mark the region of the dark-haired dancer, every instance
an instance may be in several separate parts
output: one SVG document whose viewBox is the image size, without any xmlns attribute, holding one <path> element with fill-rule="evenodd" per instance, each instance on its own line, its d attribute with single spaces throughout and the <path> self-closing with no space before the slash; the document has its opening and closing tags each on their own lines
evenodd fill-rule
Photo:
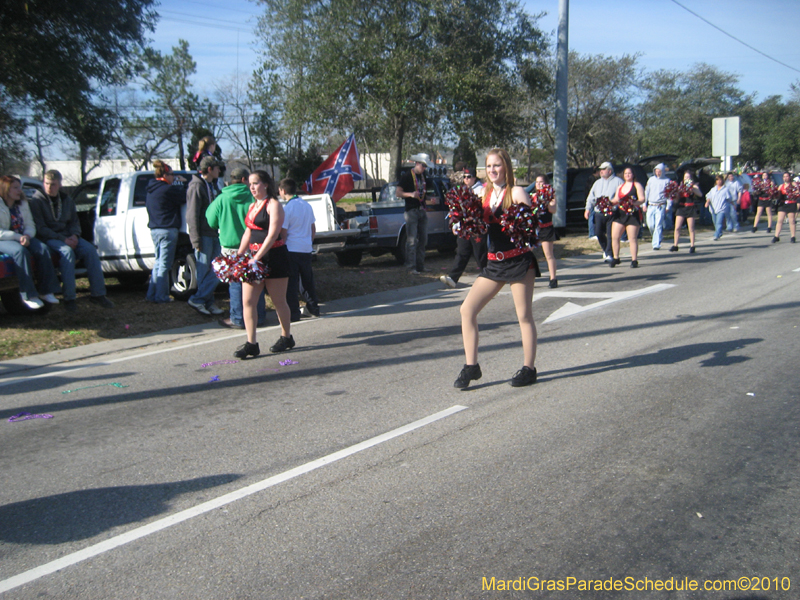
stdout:
<svg viewBox="0 0 800 600">
<path fill-rule="evenodd" d="M 292 349 L 296 344 L 291 334 L 291 321 L 290 310 L 286 300 L 286 294 L 289 272 L 289 262 L 288 251 L 283 240 L 279 239 L 284 220 L 284 210 L 277 198 L 274 181 L 266 171 L 258 170 L 249 175 L 249 187 L 255 201 L 250 207 L 245 222 L 246 228 L 237 254 L 242 255 L 249 250 L 253 252 L 252 262 L 260 262 L 269 268 L 269 273 L 266 279 L 251 283 L 243 282 L 243 303 L 244 321 L 247 334 L 247 342 L 235 351 L 234 356 L 241 359 L 261 354 L 257 339 L 257 303 L 262 290 L 265 286 L 274 304 L 281 327 L 281 338 L 270 348 L 271 352 L 281 352 Z"/>
<path fill-rule="evenodd" d="M 612 259 L 609 264 L 612 268 L 621 263 L 619 256 L 622 233 L 626 232 L 630 243 L 631 261 L 631 268 L 638 268 L 638 235 L 641 225 L 640 208 L 646 199 L 643 186 L 635 181 L 633 170 L 628 166 L 623 173 L 624 183 L 617 189 L 611 202 L 618 206 L 612 219 Z M 629 213 L 622 205 L 626 204 L 636 209 Z"/>
<path fill-rule="evenodd" d="M 756 233 L 761 215 L 765 210 L 767 217 L 767 233 L 771 233 L 773 216 L 772 209 L 772 200 L 769 196 L 765 194 L 765 189 L 769 182 L 769 173 L 763 172 L 760 177 L 763 187 L 759 186 L 757 180 L 759 176 L 757 174 L 753 181 L 753 188 L 751 192 L 755 200 L 756 212 L 751 233 Z"/>
<path fill-rule="evenodd" d="M 772 243 L 776 243 L 780 241 L 780 235 L 782 228 L 784 219 L 789 218 L 789 224 L 791 236 L 790 242 L 795 244 L 796 238 L 796 228 L 797 198 L 790 197 L 790 193 L 792 186 L 791 173 L 783 172 L 783 182 L 778 189 L 780 193 L 777 209 L 778 214 L 774 238 L 773 236 Z"/>
<path fill-rule="evenodd" d="M 679 249 L 680 230 L 685 220 L 686 221 L 690 239 L 690 246 L 689 253 L 695 253 L 695 223 L 700 215 L 699 204 L 702 199 L 702 193 L 694 178 L 694 173 L 688 169 L 684 174 L 684 186 L 689 188 L 690 192 L 687 197 L 680 193 L 674 203 L 676 209 L 675 214 L 674 245 L 670 248 L 670 252 L 677 252 Z"/>
<path fill-rule="evenodd" d="M 554 242 L 558 239 L 553 225 L 552 216 L 557 211 L 557 206 L 555 194 L 553 194 L 552 200 L 548 202 L 546 212 L 540 214 L 539 219 L 540 224 L 538 237 L 547 264 L 549 275 L 549 288 L 558 288 L 558 282 L 556 274 L 556 260 L 554 254 Z M 549 181 L 545 175 L 536 176 L 534 198 L 538 195 L 545 185 L 549 185 Z"/>
</svg>

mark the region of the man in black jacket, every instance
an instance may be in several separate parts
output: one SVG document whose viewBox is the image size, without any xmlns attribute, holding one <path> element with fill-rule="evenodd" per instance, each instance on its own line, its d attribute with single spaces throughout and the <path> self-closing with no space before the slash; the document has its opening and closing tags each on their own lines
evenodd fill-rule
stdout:
<svg viewBox="0 0 800 600">
<path fill-rule="evenodd" d="M 76 311 L 76 298 L 75 265 L 77 260 L 82 260 L 87 271 L 90 287 L 90 301 L 105 308 L 113 308 L 114 304 L 107 298 L 102 267 L 95 246 L 80 237 L 81 230 L 75 205 L 71 198 L 61 192 L 62 176 L 58 170 L 50 170 L 45 173 L 43 181 L 44 193 L 37 191 L 29 203 L 36 226 L 36 237 L 47 245 L 58 257 L 62 283 L 65 309 L 70 312 Z"/>
<path fill-rule="evenodd" d="M 427 218 L 425 205 L 426 199 L 426 185 L 425 171 L 428 165 L 429 159 L 428 154 L 417 154 L 410 157 L 415 162 L 415 166 L 401 177 L 396 190 L 396 197 L 404 199 L 405 205 L 404 217 L 406 225 L 406 248 L 405 267 L 413 274 L 429 271 L 424 265 L 425 253 L 427 242 Z"/>
<path fill-rule="evenodd" d="M 214 304 L 214 292 L 219 282 L 210 264 L 221 252 L 218 230 L 211 227 L 206 219 L 206 210 L 214 200 L 216 191 L 215 182 L 219 176 L 221 165 L 214 157 L 206 156 L 199 162 L 199 174 L 194 174 L 187 188 L 187 200 L 186 221 L 190 239 L 194 250 L 197 274 L 197 291 L 188 300 L 188 306 L 205 315 L 219 315 L 225 312 Z"/>
</svg>

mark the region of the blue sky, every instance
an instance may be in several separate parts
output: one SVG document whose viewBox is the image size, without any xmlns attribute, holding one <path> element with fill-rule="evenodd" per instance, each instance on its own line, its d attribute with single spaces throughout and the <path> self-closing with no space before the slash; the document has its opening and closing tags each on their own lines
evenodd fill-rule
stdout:
<svg viewBox="0 0 800 600">
<path fill-rule="evenodd" d="M 800 43 L 797 38 L 798 0 L 763 0 L 757 3 L 743 0 L 678 0 L 683 4 L 724 30 L 796 70 L 785 67 L 744 46 L 692 15 L 671 0 L 570 0 L 570 49 L 580 53 L 613 56 L 641 52 L 640 66 L 649 71 L 658 69 L 687 70 L 696 62 L 705 62 L 739 76 L 739 87 L 748 93 L 757 93 L 758 101 L 775 94 L 788 98 L 790 83 L 800 80 Z M 153 46 L 167 53 L 180 37 L 187 40 L 199 68 L 194 84 L 211 94 L 213 81 L 228 77 L 237 69 L 249 76 L 257 64 L 255 28 L 255 16 L 263 10 L 260 6 L 247 0 L 162 0 L 160 8 L 161 20 L 153 37 Z M 548 12 L 538 23 L 545 33 L 555 33 L 558 22 L 558 0 L 536 1 L 529 0 L 521 2 L 531 13 Z"/>
</svg>

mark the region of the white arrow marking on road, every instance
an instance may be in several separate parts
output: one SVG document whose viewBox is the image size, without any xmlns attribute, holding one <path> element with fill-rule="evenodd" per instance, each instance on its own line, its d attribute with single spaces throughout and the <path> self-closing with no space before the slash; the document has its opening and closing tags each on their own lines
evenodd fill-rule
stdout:
<svg viewBox="0 0 800 600">
<path fill-rule="evenodd" d="M 584 306 L 569 302 L 551 314 L 543 323 L 549 323 L 608 305 L 615 302 L 631 299 L 639 296 L 662 291 L 674 287 L 674 285 L 661 283 L 643 289 L 621 292 L 574 292 L 566 290 L 562 291 L 547 291 L 534 296 L 534 301 L 540 300 L 544 298 L 601 298 L 605 300 Z"/>
</svg>

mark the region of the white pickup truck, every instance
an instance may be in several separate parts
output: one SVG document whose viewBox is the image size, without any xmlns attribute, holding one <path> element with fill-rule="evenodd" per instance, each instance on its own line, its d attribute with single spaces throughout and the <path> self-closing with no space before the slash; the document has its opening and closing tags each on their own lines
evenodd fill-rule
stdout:
<svg viewBox="0 0 800 600">
<path fill-rule="evenodd" d="M 82 236 L 97 247 L 104 274 L 118 278 L 122 283 L 143 283 L 148 277 L 155 260 L 154 247 L 148 226 L 149 220 L 145 204 L 147 184 L 155 177 L 153 171 L 141 171 L 108 176 L 88 181 L 75 189 L 72 195 L 81 221 Z M 348 240 L 364 234 L 361 229 L 342 229 L 336 221 L 336 210 L 329 195 L 304 196 L 312 206 L 316 219 L 315 250 L 322 252 L 340 250 Z M 186 228 L 184 211 L 184 221 L 178 241 L 178 248 L 171 272 L 171 294 L 178 299 L 187 299 L 197 287 L 195 260 Z M 175 175 L 182 175 L 188 182 L 193 173 L 176 170 Z"/>
</svg>

